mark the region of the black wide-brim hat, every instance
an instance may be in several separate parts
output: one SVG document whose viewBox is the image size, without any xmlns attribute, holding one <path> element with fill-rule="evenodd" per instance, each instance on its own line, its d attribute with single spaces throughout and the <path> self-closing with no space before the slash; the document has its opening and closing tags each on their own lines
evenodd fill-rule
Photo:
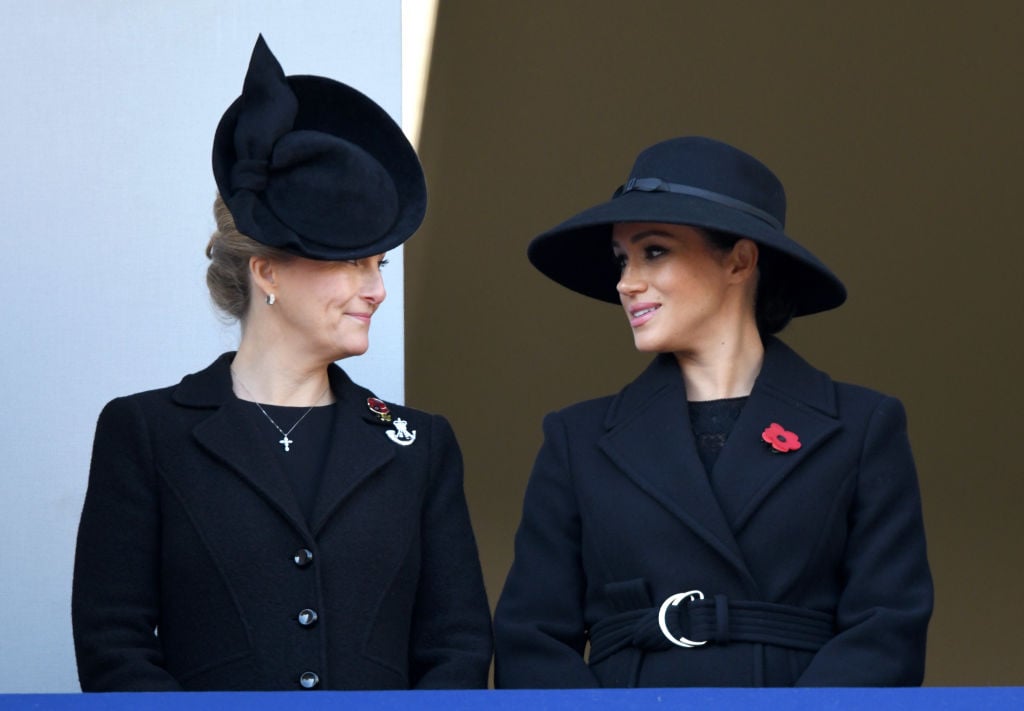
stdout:
<svg viewBox="0 0 1024 711">
<path fill-rule="evenodd" d="M 785 234 L 786 197 L 782 183 L 766 166 L 751 156 L 727 144 L 703 137 L 680 137 L 661 142 L 644 150 L 637 158 L 627 181 L 616 191 L 610 200 L 580 213 L 533 239 L 528 248 L 530 262 L 549 278 L 578 293 L 612 303 L 620 303 L 616 285 L 621 275 L 611 249 L 612 226 L 617 223 L 648 222 L 688 225 L 746 237 L 783 257 L 778 263 L 797 300 L 796 316 L 834 309 L 846 300 L 846 290 L 840 280 L 813 254 Z"/>
<path fill-rule="evenodd" d="M 253 50 L 242 93 L 225 112 L 215 133 L 212 159 L 215 181 L 239 232 L 257 241 L 302 257 L 324 260 L 357 259 L 388 251 L 406 241 L 422 223 L 426 208 L 426 184 L 417 155 L 399 126 L 379 105 L 362 93 L 338 81 L 318 76 L 286 76 L 261 35 Z"/>
</svg>

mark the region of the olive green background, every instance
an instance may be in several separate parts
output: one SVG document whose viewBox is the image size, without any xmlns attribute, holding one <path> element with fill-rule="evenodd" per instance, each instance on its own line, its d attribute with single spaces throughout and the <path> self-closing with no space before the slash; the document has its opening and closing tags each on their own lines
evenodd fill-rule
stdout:
<svg viewBox="0 0 1024 711">
<path fill-rule="evenodd" d="M 937 601 L 930 634 L 927 685 L 1024 684 L 1024 575 L 1021 571 L 1024 428 L 1020 379 L 1022 229 L 1024 13 L 1017 2 L 933 3 L 725 2 L 558 0 L 440 1 L 421 145 L 431 196 L 428 220 L 406 250 L 407 401 L 450 417 L 465 452 L 468 493 L 492 605 L 511 561 L 513 536 L 544 413 L 578 400 L 615 392 L 647 363 L 649 356 L 636 353 L 621 310 L 568 292 L 535 273 L 524 256 L 530 237 L 607 196 L 624 180 L 639 149 L 674 135 L 703 134 L 726 140 L 758 156 L 784 180 L 789 198 L 788 232 L 833 267 L 849 287 L 850 299 L 839 311 L 798 320 L 783 338 L 836 379 L 858 382 L 900 397 L 906 405 L 920 475 Z"/>
</svg>

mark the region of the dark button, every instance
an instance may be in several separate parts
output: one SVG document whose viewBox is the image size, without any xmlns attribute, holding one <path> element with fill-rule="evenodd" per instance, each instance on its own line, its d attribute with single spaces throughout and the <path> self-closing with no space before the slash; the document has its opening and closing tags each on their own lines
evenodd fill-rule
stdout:
<svg viewBox="0 0 1024 711">
<path fill-rule="evenodd" d="M 299 678 L 299 682 L 302 687 L 306 689 L 314 689 L 319 683 L 319 676 L 313 672 L 308 671 L 301 674 Z"/>
<path fill-rule="evenodd" d="M 300 624 L 307 627 L 313 625 L 318 619 L 318 614 L 314 610 L 306 608 L 299 612 L 297 618 Z"/>
<path fill-rule="evenodd" d="M 313 552 L 306 548 L 301 548 L 293 555 L 293 562 L 299 567 L 305 567 L 312 563 L 313 559 Z"/>
</svg>

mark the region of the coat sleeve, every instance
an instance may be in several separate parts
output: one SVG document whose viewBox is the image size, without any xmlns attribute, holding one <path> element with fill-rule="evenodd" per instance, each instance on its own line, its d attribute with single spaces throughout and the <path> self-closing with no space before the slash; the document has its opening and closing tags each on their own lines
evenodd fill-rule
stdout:
<svg viewBox="0 0 1024 711">
<path fill-rule="evenodd" d="M 557 414 L 546 416 L 544 423 L 545 440 L 536 460 L 524 500 L 522 518 L 515 540 L 515 558 L 499 601 L 495 617 L 496 664 L 495 677 L 496 686 L 506 688 L 568 688 L 599 687 L 598 681 L 583 659 L 587 636 L 584 611 L 586 582 L 581 555 L 581 519 L 571 480 L 572 475 L 565 427 Z"/>
<path fill-rule="evenodd" d="M 72 591 L 72 623 L 79 678 L 83 691 L 138 691 L 181 690 L 176 680 L 163 668 L 161 645 L 155 631 L 159 623 L 160 503 L 145 422 L 137 400 L 123 398 L 110 402 L 100 415 L 95 436 L 88 486 L 78 532 Z"/>
<path fill-rule="evenodd" d="M 882 686 L 921 685 L 924 673 L 926 632 L 933 605 L 933 587 L 927 559 L 921 504 L 916 472 L 907 435 L 903 405 L 893 398 L 884 398 L 876 408 L 868 426 L 860 462 L 855 497 L 849 515 L 849 526 L 843 570 L 845 584 L 837 605 L 837 635 L 818 651 L 797 684 L 816 686 Z"/>
<path fill-rule="evenodd" d="M 412 634 L 410 669 L 412 687 L 422 689 L 486 688 L 492 652 L 492 638 L 490 614 L 476 545 L 463 488 L 463 467 L 461 454 L 452 429 L 444 418 L 434 415 L 431 430 L 430 481 L 422 516 L 421 539 L 422 543 L 421 574 L 416 598 Z"/>
</svg>

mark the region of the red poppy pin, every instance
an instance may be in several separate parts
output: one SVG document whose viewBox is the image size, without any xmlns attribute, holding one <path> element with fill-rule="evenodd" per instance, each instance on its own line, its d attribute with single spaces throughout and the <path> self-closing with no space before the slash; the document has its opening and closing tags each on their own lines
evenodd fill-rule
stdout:
<svg viewBox="0 0 1024 711">
<path fill-rule="evenodd" d="M 382 422 L 390 423 L 392 419 L 390 411 L 386 403 L 383 401 L 375 397 L 369 397 L 367 400 L 367 405 L 370 410 L 377 415 Z"/>
<path fill-rule="evenodd" d="M 800 449 L 801 445 L 799 438 L 794 432 L 788 431 L 779 424 L 774 422 L 762 432 L 762 440 L 771 446 L 773 453 L 784 453 Z"/>
</svg>

